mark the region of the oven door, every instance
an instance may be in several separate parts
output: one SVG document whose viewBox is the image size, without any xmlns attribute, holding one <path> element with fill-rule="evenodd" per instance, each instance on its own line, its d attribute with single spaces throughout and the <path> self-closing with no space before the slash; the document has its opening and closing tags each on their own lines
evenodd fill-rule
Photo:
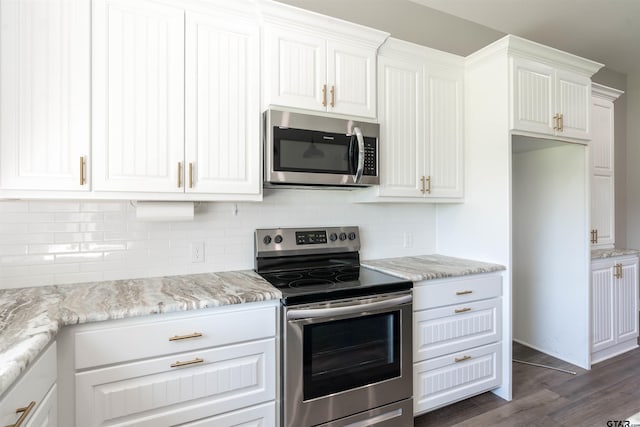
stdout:
<svg viewBox="0 0 640 427">
<path fill-rule="evenodd" d="M 287 308 L 284 312 L 285 320 L 284 349 L 283 358 L 285 427 L 313 426 L 369 410 L 412 397 L 412 296 L 410 291 L 356 299 L 336 301 Z"/>
</svg>

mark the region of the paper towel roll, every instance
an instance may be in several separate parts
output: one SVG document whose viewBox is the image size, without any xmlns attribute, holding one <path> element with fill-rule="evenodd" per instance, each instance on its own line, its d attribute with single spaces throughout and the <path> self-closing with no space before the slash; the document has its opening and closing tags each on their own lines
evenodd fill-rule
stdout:
<svg viewBox="0 0 640 427">
<path fill-rule="evenodd" d="M 194 202 L 153 202 L 141 201 L 136 203 L 136 218 L 141 221 L 189 221 L 193 220 L 194 214 Z"/>
</svg>

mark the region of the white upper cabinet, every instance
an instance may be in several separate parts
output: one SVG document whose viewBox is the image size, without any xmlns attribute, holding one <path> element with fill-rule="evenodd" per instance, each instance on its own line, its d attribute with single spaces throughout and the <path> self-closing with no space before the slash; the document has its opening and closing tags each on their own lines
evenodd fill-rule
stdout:
<svg viewBox="0 0 640 427">
<path fill-rule="evenodd" d="M 371 118 L 376 118 L 376 57 L 377 49 L 387 37 L 387 33 L 273 2 L 261 2 L 264 21 L 264 91 L 263 108 L 272 105 Z"/>
<path fill-rule="evenodd" d="M 603 65 L 513 36 L 508 36 L 504 40 L 510 55 L 512 96 L 511 103 L 511 129 L 516 132 L 561 138 L 583 140 L 591 140 L 591 76 Z"/>
<path fill-rule="evenodd" d="M 136 191 L 183 192 L 184 126 L 184 10 L 142 0 L 93 0 L 93 109 L 94 189 L 101 191 Z"/>
<path fill-rule="evenodd" d="M 378 59 L 378 111 L 380 127 L 380 186 L 359 191 L 355 198 L 361 201 L 460 201 L 463 195 L 463 58 L 394 39 L 388 39 L 382 47 Z"/>
<path fill-rule="evenodd" d="M 0 188 L 4 190 L 50 190 L 89 191 L 90 137 L 90 2 L 83 0 L 0 0 Z"/>
<path fill-rule="evenodd" d="M 183 7 L 193 5 L 175 2 L 176 6 L 143 0 L 94 0 L 93 79 L 94 188 L 98 191 L 175 194 L 193 194 L 191 198 L 212 199 L 255 199 L 260 197 L 259 28 L 256 19 L 220 5 L 201 5 L 196 10 Z"/>
<path fill-rule="evenodd" d="M 186 168 L 186 192 L 201 193 L 259 195 L 261 191 L 260 168 L 259 53 L 259 29 L 255 22 L 224 14 L 214 15 L 188 12 L 186 16 L 186 138 L 185 144 Z"/>
<path fill-rule="evenodd" d="M 592 139 L 590 143 L 590 152 L 591 166 L 590 170 L 591 186 L 591 242 L 593 248 L 613 248 L 615 243 L 615 216 L 614 165 L 614 102 L 623 92 L 594 83 L 592 97 Z"/>
</svg>

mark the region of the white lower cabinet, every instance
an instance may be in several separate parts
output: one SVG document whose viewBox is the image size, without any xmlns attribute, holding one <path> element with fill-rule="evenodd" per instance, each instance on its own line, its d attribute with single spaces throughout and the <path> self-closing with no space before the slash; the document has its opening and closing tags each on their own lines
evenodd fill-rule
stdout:
<svg viewBox="0 0 640 427">
<path fill-rule="evenodd" d="M 414 415 L 418 415 L 495 388 L 501 384 L 502 360 L 502 279 L 500 274 L 473 275 L 466 278 L 418 282 L 414 287 Z"/>
<path fill-rule="evenodd" d="M 18 425 L 24 427 L 57 427 L 57 389 L 56 385 L 57 371 L 57 362 L 56 343 L 54 342 L 31 366 L 15 384 L 4 395 L 0 401 L 0 425 L 9 427 Z"/>
<path fill-rule="evenodd" d="M 76 427 L 117 426 L 153 427 L 182 425 L 195 426 L 275 426 L 276 368 L 276 305 L 258 303 L 218 308 L 204 312 L 109 322 L 77 328 L 73 333 L 75 361 L 75 423 Z"/>
<path fill-rule="evenodd" d="M 591 280 L 592 302 L 591 318 L 592 323 L 591 344 L 591 354 L 592 364 L 599 362 L 638 347 L 639 328 L 638 323 L 639 262 L 637 256 L 617 257 L 598 260 L 592 262 L 592 276 Z"/>
</svg>

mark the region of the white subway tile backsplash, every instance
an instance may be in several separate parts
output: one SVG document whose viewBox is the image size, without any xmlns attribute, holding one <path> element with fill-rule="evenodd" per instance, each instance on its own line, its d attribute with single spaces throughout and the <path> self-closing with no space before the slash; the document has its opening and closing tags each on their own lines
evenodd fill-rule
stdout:
<svg viewBox="0 0 640 427">
<path fill-rule="evenodd" d="M 435 208 L 431 205 L 393 204 L 350 204 L 350 192 L 326 191 L 266 190 L 263 203 L 235 203 L 225 202 L 196 204 L 194 220 L 189 222 L 143 222 L 136 219 L 135 208 L 127 201 L 0 201 L 0 288 L 6 288 L 194 273 L 254 268 L 253 233 L 256 228 L 337 225 L 360 225 L 362 245 L 361 254 L 362 259 L 432 253 L 435 249 Z M 191 244 L 205 242 L 205 262 L 192 263 Z M 405 232 L 412 232 L 413 247 L 403 248 Z"/>
</svg>

